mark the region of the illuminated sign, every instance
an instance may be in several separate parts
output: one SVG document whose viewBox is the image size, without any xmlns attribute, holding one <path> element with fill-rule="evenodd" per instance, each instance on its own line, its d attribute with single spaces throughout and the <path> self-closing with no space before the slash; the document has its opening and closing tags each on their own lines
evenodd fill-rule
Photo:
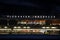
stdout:
<svg viewBox="0 0 60 40">
<path fill-rule="evenodd" d="M 23 20 L 25 21 L 18 21 L 18 24 L 38 24 L 42 25 L 45 24 L 45 20 L 36 20 L 32 21 L 28 20 L 29 21 Z"/>
<path fill-rule="evenodd" d="M 55 16 L 15 16 L 17 15 L 14 16 L 10 15 L 12 16 L 8 15 L 5 17 L 10 18 L 44 18 L 42 19 L 47 18 L 55 18 Z"/>
</svg>

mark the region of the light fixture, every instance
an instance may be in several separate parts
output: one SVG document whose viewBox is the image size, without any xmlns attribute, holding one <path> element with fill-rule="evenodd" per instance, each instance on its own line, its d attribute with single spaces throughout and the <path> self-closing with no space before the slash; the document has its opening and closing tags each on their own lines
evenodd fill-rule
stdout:
<svg viewBox="0 0 60 40">
<path fill-rule="evenodd" d="M 1 27 L 0 26 L 0 28 L 1 28 Z"/>
<path fill-rule="evenodd" d="M 53 16 L 50 17 L 53 18 Z"/>
<path fill-rule="evenodd" d="M 6 28 L 7 28 L 7 26 L 3 27 Z"/>
<path fill-rule="evenodd" d="M 52 24 L 55 25 L 57 24 Z"/>
<path fill-rule="evenodd" d="M 12 17 L 10 16 L 9 16 L 10 18 Z"/>
<path fill-rule="evenodd" d="M 17 17 L 16 15 L 15 18 Z"/>
<path fill-rule="evenodd" d="M 46 27 L 47 29 L 51 27 Z"/>
<path fill-rule="evenodd" d="M 9 17 L 9 16 L 10 15 L 6 16 Z"/>
<path fill-rule="evenodd" d="M 21 18 L 23 17 L 21 16 L 20 16 Z"/>
<path fill-rule="evenodd" d="M 19 16 L 18 17 L 19 19 Z"/>
<path fill-rule="evenodd" d="M 24 15 L 23 18 L 25 17 Z"/>
<path fill-rule="evenodd" d="M 25 28 L 27 27 L 22 27 Z"/>
<path fill-rule="evenodd" d="M 21 24 L 24 24 L 24 22 L 21 22 Z"/>
<path fill-rule="evenodd" d="M 23 22 L 23 24 L 26 24 L 26 22 Z"/>
<path fill-rule="evenodd" d="M 27 16 L 24 17 L 27 18 Z"/>
<path fill-rule="evenodd" d="M 16 26 L 13 28 L 18 28 Z"/>
<path fill-rule="evenodd" d="M 43 17 L 44 19 L 44 16 Z"/>
<path fill-rule="evenodd" d="M 14 17 L 13 15 L 12 18 Z"/>
<path fill-rule="evenodd" d="M 54 17 L 55 19 L 55 16 Z"/>
<path fill-rule="evenodd" d="M 37 18 L 37 16 L 34 17 Z"/>
<path fill-rule="evenodd" d="M 39 17 L 42 18 L 42 16 Z"/>
<path fill-rule="evenodd" d="M 51 23 L 50 25 L 52 25 Z"/>
<path fill-rule="evenodd" d="M 60 24 L 59 23 L 59 25 L 60 25 Z"/>
<path fill-rule="evenodd" d="M 47 17 L 50 18 L 50 16 Z"/>
<path fill-rule="evenodd" d="M 17 28 L 21 28 L 19 25 Z"/>
<path fill-rule="evenodd" d="M 57 27 L 50 27 L 54 29 Z"/>
<path fill-rule="evenodd" d="M 30 17 L 29 15 L 28 18 Z"/>
<path fill-rule="evenodd" d="M 26 28 L 31 28 L 29 26 Z"/>
<path fill-rule="evenodd" d="M 46 16 L 45 16 L 46 18 L 48 17 Z"/>
<path fill-rule="evenodd" d="M 44 29 L 46 27 L 41 27 Z"/>
</svg>

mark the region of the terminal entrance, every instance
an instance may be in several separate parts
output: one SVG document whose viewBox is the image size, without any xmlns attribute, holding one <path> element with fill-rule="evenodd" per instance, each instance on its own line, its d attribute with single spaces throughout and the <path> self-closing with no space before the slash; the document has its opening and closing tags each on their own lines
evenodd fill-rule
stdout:
<svg viewBox="0 0 60 40">
<path fill-rule="evenodd" d="M 14 30 L 10 29 L 0 29 L 0 34 L 41 34 L 54 35 L 59 35 L 60 33 L 60 29 L 12 29 Z"/>
<path fill-rule="evenodd" d="M 21 16 L 23 15 L 7 15 L 3 16 L 3 14 L 0 18 L 0 34 L 41 34 L 54 35 L 60 35 L 60 19 L 56 19 L 55 20 L 56 16 L 48 16 L 44 15 L 46 16 L 42 15 L 31 15 L 33 16 L 25 15 Z"/>
</svg>

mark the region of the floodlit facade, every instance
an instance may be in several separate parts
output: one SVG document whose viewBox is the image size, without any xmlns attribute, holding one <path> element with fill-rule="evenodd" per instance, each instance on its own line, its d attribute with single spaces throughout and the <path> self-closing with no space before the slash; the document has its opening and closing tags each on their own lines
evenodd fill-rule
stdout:
<svg viewBox="0 0 60 40">
<path fill-rule="evenodd" d="M 37 15 L 29 16 L 30 15 L 26 16 L 28 15 L 23 16 L 25 15 L 21 16 L 23 15 L 18 16 L 20 15 L 16 16 L 18 15 L 3 15 L 5 16 L 1 16 L 0 19 L 0 34 L 44 34 L 55 35 L 59 35 L 60 33 L 60 19 L 56 19 L 56 17 L 54 16 L 47 16 L 45 15 L 46 16 L 40 15 L 41 16 Z"/>
</svg>

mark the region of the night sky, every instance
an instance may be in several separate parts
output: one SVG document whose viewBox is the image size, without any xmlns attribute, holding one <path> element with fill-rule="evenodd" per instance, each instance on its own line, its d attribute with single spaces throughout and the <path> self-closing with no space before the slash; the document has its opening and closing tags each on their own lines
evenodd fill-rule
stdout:
<svg viewBox="0 0 60 40">
<path fill-rule="evenodd" d="M 6 14 L 11 15 L 60 15 L 60 8 L 59 1 L 57 0 L 56 3 L 52 3 L 55 1 L 42 1 L 44 0 L 40 1 L 36 0 L 37 1 L 29 0 L 25 0 L 27 1 L 21 0 L 5 0 L 7 1 L 3 0 L 0 0 L 0 14 L 3 15 L 3 14 L 6 15 Z M 57 6 L 56 4 L 57 2 Z"/>
</svg>

